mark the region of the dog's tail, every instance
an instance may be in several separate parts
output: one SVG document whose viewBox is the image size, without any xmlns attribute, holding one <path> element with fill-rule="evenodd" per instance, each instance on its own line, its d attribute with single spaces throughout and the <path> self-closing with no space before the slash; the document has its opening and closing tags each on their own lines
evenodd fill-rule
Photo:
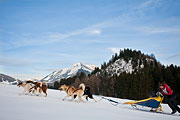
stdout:
<svg viewBox="0 0 180 120">
<path fill-rule="evenodd" d="M 82 83 L 79 85 L 79 89 L 82 89 L 84 92 L 85 88 L 85 84 L 83 83 Z"/>
</svg>

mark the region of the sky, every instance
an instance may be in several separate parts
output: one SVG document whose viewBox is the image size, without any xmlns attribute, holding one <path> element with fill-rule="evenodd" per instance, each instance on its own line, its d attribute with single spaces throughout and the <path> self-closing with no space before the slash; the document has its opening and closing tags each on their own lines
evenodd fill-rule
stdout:
<svg viewBox="0 0 180 120">
<path fill-rule="evenodd" d="M 164 65 L 168 65 L 172 64 L 180 66 L 180 0 L 0 0 L 0 73 L 9 75 L 19 79 L 24 79 L 39 78 L 39 79 L 56 70 L 73 66 L 76 62 L 81 62 L 85 64 L 100 66 L 104 62 L 108 62 L 114 53 L 119 53 L 119 49 L 129 48 L 135 50 L 139 50 L 146 54 L 154 54 L 158 61 Z"/>
</svg>

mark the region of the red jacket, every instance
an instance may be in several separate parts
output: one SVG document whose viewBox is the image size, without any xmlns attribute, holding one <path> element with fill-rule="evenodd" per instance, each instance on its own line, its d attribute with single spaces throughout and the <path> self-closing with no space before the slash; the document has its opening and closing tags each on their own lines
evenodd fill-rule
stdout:
<svg viewBox="0 0 180 120">
<path fill-rule="evenodd" d="M 166 84 L 163 85 L 166 86 L 162 89 L 161 90 L 162 94 L 165 95 L 172 95 L 173 93 L 173 92 L 170 87 Z"/>
</svg>

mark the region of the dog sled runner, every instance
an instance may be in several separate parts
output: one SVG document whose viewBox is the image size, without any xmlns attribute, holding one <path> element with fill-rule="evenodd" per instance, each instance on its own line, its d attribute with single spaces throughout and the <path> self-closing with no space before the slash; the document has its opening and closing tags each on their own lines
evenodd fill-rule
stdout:
<svg viewBox="0 0 180 120">
<path fill-rule="evenodd" d="M 161 105 L 162 101 L 163 101 L 163 97 L 161 96 L 157 96 L 159 97 L 153 97 L 146 99 L 135 101 L 126 102 L 123 104 L 128 104 L 132 106 L 133 108 L 137 108 L 137 106 L 150 107 L 153 112 L 153 110 L 154 108 L 156 112 L 163 112 Z"/>
</svg>

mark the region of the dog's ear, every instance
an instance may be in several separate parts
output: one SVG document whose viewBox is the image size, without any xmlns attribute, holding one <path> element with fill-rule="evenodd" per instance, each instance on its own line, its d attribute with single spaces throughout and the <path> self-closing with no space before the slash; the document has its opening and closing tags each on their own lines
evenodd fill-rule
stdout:
<svg viewBox="0 0 180 120">
<path fill-rule="evenodd" d="M 17 84 L 23 82 L 21 80 L 17 79 L 16 82 L 17 80 Z"/>
<path fill-rule="evenodd" d="M 21 84 L 22 86 L 22 81 L 18 80 L 20 81 L 17 81 L 17 86 L 19 86 L 19 88 Z"/>
</svg>

